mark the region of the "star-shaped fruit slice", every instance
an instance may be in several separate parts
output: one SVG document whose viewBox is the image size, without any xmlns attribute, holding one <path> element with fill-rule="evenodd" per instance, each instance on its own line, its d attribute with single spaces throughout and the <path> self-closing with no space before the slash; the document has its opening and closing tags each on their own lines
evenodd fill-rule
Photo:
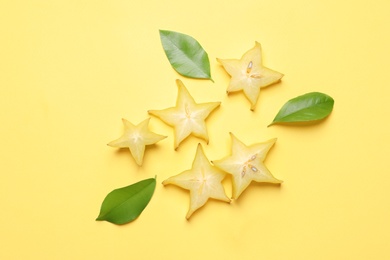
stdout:
<svg viewBox="0 0 390 260">
<path fill-rule="evenodd" d="M 150 131 L 148 128 L 148 123 L 149 125 L 150 117 L 139 124 L 135 126 L 130 122 L 125 119 L 122 119 L 125 129 L 124 134 L 119 138 L 115 140 L 108 143 L 109 146 L 123 148 L 129 148 L 130 151 L 137 164 L 140 166 L 142 165 L 146 145 L 150 145 L 154 144 L 163 139 L 167 136 L 163 136 Z"/>
<path fill-rule="evenodd" d="M 283 74 L 265 67 L 262 64 L 262 52 L 260 43 L 255 42 L 255 46 L 244 54 L 240 60 L 236 59 L 217 59 L 228 73 L 231 77 L 231 79 L 227 89 L 227 93 L 234 92 L 242 90 L 251 104 L 251 110 L 254 110 L 256 104 L 260 93 L 260 89 L 280 81 L 283 76 Z"/>
<path fill-rule="evenodd" d="M 263 162 L 268 152 L 276 141 L 276 138 L 270 140 L 262 143 L 258 143 L 248 146 L 247 146 L 239 140 L 231 133 L 232 145 L 231 155 L 228 156 L 220 160 L 212 161 L 215 166 L 232 175 L 233 185 L 233 199 L 237 199 L 241 194 L 249 185 L 252 181 L 272 183 L 282 183 L 282 181 L 275 178 L 266 167 Z"/>
<path fill-rule="evenodd" d="M 199 143 L 198 145 L 195 158 L 192 165 L 192 168 L 169 178 L 163 182 L 163 185 L 173 184 L 190 191 L 190 206 L 186 218 L 189 219 L 194 212 L 205 204 L 208 200 L 210 198 L 227 202 L 231 202 L 230 201 L 225 192 L 221 181 L 225 178 L 226 173 L 211 165 L 204 153 L 201 145 Z"/>
<path fill-rule="evenodd" d="M 175 139 L 174 144 L 174 148 L 177 149 L 180 143 L 191 134 L 195 136 L 203 139 L 208 143 L 209 140 L 205 120 L 213 110 L 217 108 L 220 104 L 220 102 L 196 103 L 180 79 L 176 81 L 178 88 L 178 95 L 176 105 L 177 106 L 161 110 L 149 110 L 148 113 L 158 117 L 167 124 L 173 127 Z"/>
</svg>

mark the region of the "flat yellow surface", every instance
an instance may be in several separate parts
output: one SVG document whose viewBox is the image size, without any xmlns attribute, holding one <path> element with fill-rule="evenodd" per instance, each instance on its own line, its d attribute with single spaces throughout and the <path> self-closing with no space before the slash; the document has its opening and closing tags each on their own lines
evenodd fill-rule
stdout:
<svg viewBox="0 0 390 260">
<path fill-rule="evenodd" d="M 386 0 L 363 1 L 255 0 L 229 1 L 133 1 L 125 0 L 11 1 L 1 0 L 0 5 L 0 183 L 0 259 L 343 259 L 390 259 L 390 181 L 389 158 L 390 136 L 389 104 L 390 88 L 390 2 Z M 190 168 L 199 141 L 210 160 L 220 159 L 230 152 L 230 131 L 246 144 L 279 138 L 265 162 L 275 177 L 285 181 L 281 186 L 252 184 L 238 200 L 230 204 L 211 200 L 187 221 L 185 217 L 189 202 L 189 192 L 174 186 L 161 186 L 163 180 Z M 148 117 L 147 110 L 167 108 L 175 104 L 177 89 L 174 81 L 178 78 L 182 80 L 197 102 L 222 101 L 221 107 L 212 113 L 207 122 L 210 144 L 191 136 L 174 152 L 172 129 L 153 116 L 150 122 L 151 130 L 169 137 L 146 150 L 144 165 L 138 168 L 128 150 L 105 146 L 123 133 L 121 117 L 137 124 Z M 255 112 L 249 110 L 250 105 L 243 94 L 225 95 L 229 77 L 215 58 L 240 58 L 243 53 L 254 46 L 255 41 L 262 43 L 265 66 L 286 74 L 282 82 L 262 90 Z M 214 81 L 186 79 L 172 69 L 161 47 L 158 29 L 173 30 L 191 35 L 198 40 L 209 54 L 212 74 Z M 104 198 L 110 191 L 156 175 L 158 183 L 150 204 L 136 221 L 121 226 L 95 221 Z M 318 124 L 310 126 L 274 126 L 267 128 L 281 106 L 291 98 L 312 91 L 325 92 L 335 99 L 335 107 L 330 117 Z M 231 195 L 231 181 L 229 177 L 224 181 L 227 193 Z"/>
</svg>

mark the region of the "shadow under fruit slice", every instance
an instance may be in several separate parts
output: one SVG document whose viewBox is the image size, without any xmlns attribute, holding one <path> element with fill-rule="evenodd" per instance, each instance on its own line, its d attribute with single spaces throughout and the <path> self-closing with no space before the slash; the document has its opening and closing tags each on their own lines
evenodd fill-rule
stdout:
<svg viewBox="0 0 390 260">
<path fill-rule="evenodd" d="M 232 175 L 233 181 L 233 199 L 237 199 L 241 194 L 249 185 L 252 181 L 272 183 L 282 183 L 282 181 L 275 178 L 266 167 L 263 162 L 268 152 L 276 141 L 276 138 L 268 140 L 268 141 L 247 146 L 239 140 L 231 133 L 232 145 L 231 155 L 219 160 L 213 161 L 212 162 L 216 167 Z"/>
<path fill-rule="evenodd" d="M 190 206 L 186 218 L 189 219 L 194 212 L 205 204 L 208 200 L 210 198 L 227 202 L 231 202 L 230 201 L 225 192 L 221 182 L 226 175 L 224 172 L 211 165 L 204 153 L 201 145 L 199 143 L 198 145 L 196 153 L 191 169 L 183 172 L 175 176 L 173 176 L 164 181 L 162 185 L 173 184 L 190 191 Z"/>
<path fill-rule="evenodd" d="M 217 108 L 221 102 L 196 103 L 180 79 L 176 81 L 178 88 L 178 94 L 176 104 L 176 106 L 161 110 L 149 110 L 148 113 L 158 117 L 167 124 L 173 127 L 175 139 L 174 144 L 174 148 L 177 149 L 180 143 L 191 134 L 208 142 L 209 140 L 205 120 L 213 110 Z"/>
</svg>

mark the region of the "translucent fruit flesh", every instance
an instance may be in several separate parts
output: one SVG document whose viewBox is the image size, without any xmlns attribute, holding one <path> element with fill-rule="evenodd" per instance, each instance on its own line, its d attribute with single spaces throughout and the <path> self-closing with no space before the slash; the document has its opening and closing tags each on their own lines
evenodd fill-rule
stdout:
<svg viewBox="0 0 390 260">
<path fill-rule="evenodd" d="M 140 166 L 142 165 L 146 145 L 152 145 L 167 137 L 152 132 L 148 129 L 148 125 L 151 118 L 149 118 L 136 125 L 134 125 L 130 122 L 125 119 L 122 119 L 125 129 L 124 134 L 119 138 L 115 140 L 108 143 L 109 146 L 121 148 L 129 148 L 130 151 L 137 164 Z"/>
<path fill-rule="evenodd" d="M 251 110 L 254 110 L 256 104 L 260 93 L 260 89 L 280 81 L 283 76 L 283 74 L 265 67 L 262 64 L 262 53 L 261 46 L 257 41 L 254 47 L 246 52 L 240 60 L 236 59 L 217 59 L 228 73 L 231 77 L 231 79 L 227 89 L 227 93 L 231 92 L 240 91 L 242 90 L 251 104 Z"/>
<path fill-rule="evenodd" d="M 275 178 L 267 168 L 263 162 L 268 152 L 276 141 L 276 138 L 269 140 L 268 141 L 247 146 L 239 140 L 231 133 L 232 145 L 231 155 L 228 156 L 220 160 L 212 161 L 213 164 L 218 168 L 232 175 L 233 187 L 233 199 L 237 199 L 252 181 L 272 183 L 282 183 L 282 181 Z"/>
<path fill-rule="evenodd" d="M 190 191 L 190 206 L 186 218 L 189 219 L 194 212 L 205 204 L 208 200 L 210 198 L 227 202 L 231 202 L 230 201 L 225 192 L 221 182 L 224 178 L 226 174 L 217 168 L 211 165 L 204 153 L 201 145 L 199 143 L 198 145 L 195 158 L 192 165 L 192 168 L 169 178 L 163 182 L 163 185 L 172 184 L 188 190 Z"/>
<path fill-rule="evenodd" d="M 213 110 L 217 108 L 220 104 L 220 102 L 196 103 L 184 85 L 180 80 L 176 81 L 178 88 L 178 94 L 176 106 L 161 110 L 149 110 L 148 113 L 158 117 L 167 124 L 173 127 L 175 139 L 174 144 L 174 148 L 177 149 L 181 142 L 191 134 L 204 140 L 207 142 L 209 141 L 205 120 Z"/>
</svg>

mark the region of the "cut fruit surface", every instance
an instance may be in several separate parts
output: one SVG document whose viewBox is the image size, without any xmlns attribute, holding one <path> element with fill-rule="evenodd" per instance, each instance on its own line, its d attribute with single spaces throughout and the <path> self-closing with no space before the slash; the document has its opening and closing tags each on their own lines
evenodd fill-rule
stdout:
<svg viewBox="0 0 390 260">
<path fill-rule="evenodd" d="M 169 178 L 163 182 L 163 185 L 173 184 L 182 188 L 190 191 L 190 206 L 186 218 L 189 219 L 193 212 L 194 212 L 205 204 L 208 200 L 210 198 L 227 202 L 231 202 L 230 201 L 225 192 L 221 182 L 224 178 L 226 174 L 217 168 L 211 165 L 204 153 L 202 147 L 199 143 L 198 145 L 196 153 L 191 169 Z"/>
<path fill-rule="evenodd" d="M 177 149 L 181 142 L 191 134 L 197 137 L 201 138 L 207 142 L 209 141 L 205 120 L 213 110 L 217 108 L 220 104 L 220 102 L 196 103 L 184 85 L 181 80 L 176 80 L 178 91 L 176 106 L 161 110 L 149 110 L 148 113 L 158 117 L 167 124 L 174 128 L 175 141 L 174 142 L 174 148 Z"/>
<path fill-rule="evenodd" d="M 163 136 L 150 131 L 148 128 L 148 123 L 149 125 L 150 117 L 137 125 L 134 125 L 126 119 L 122 119 L 125 129 L 124 134 L 119 138 L 115 140 L 108 143 L 109 146 L 121 148 L 129 148 L 130 151 L 137 164 L 140 166 L 142 165 L 146 145 L 150 145 L 154 144 L 163 139 L 167 136 Z"/>
<path fill-rule="evenodd" d="M 232 175 L 233 187 L 233 199 L 237 199 L 241 194 L 249 185 L 252 181 L 272 183 L 282 183 L 282 181 L 275 178 L 267 168 L 263 162 L 268 152 L 276 141 L 276 138 L 269 140 L 268 141 L 247 146 L 239 140 L 231 133 L 232 144 L 231 155 L 228 156 L 220 160 L 212 161 L 213 164 L 218 168 Z"/>
<path fill-rule="evenodd" d="M 260 43 L 255 42 L 255 46 L 244 54 L 240 60 L 236 59 L 217 59 L 217 61 L 221 63 L 224 68 L 231 77 L 231 79 L 227 89 L 227 93 L 231 92 L 240 91 L 242 90 L 251 104 L 251 110 L 254 110 L 256 104 L 260 93 L 260 89 L 280 81 L 283 76 L 283 74 L 265 67 L 262 64 L 262 52 Z"/>
</svg>

